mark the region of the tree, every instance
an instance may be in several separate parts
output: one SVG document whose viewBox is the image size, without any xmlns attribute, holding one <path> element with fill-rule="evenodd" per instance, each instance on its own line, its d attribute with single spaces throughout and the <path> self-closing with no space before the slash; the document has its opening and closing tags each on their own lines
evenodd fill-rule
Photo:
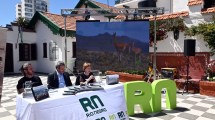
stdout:
<svg viewBox="0 0 215 120">
<path fill-rule="evenodd" d="M 23 31 L 27 26 L 29 22 L 30 21 L 25 20 L 23 17 L 19 17 L 17 18 L 18 28 L 18 34 L 16 47 L 17 49 L 17 45 L 20 37 L 21 43 L 23 43 Z"/>
<path fill-rule="evenodd" d="M 201 35 L 202 35 L 205 42 L 207 42 L 208 45 L 211 50 L 211 55 L 214 55 L 215 53 L 215 14 L 212 18 L 212 21 L 207 23 L 205 22 L 206 23 L 201 23 L 197 26 L 192 26 L 185 31 L 186 35 L 190 36 Z"/>
</svg>

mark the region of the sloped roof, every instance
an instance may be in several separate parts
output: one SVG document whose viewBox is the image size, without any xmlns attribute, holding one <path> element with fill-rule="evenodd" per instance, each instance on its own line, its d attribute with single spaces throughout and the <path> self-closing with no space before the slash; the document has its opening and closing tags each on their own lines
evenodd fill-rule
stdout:
<svg viewBox="0 0 215 120">
<path fill-rule="evenodd" d="M 88 5 L 93 8 L 109 8 L 113 6 L 109 6 L 105 4 L 98 2 L 97 2 L 93 0 L 88 0 Z M 79 0 L 79 1 L 75 7 L 76 8 L 80 8 L 84 3 L 85 5 L 86 0 Z"/>
<path fill-rule="evenodd" d="M 101 8 L 108 9 L 109 7 L 109 9 L 113 8 L 117 8 L 116 7 L 110 6 L 106 4 L 98 2 L 94 0 L 88 0 L 88 6 L 90 6 L 92 8 Z M 81 8 L 82 4 L 83 6 L 86 0 L 80 0 L 76 6 L 74 7 L 77 8 Z M 113 13 L 117 13 L 120 12 L 115 9 L 113 9 L 112 13 L 113 11 Z"/>
<path fill-rule="evenodd" d="M 101 8 L 108 9 L 109 7 L 109 9 L 113 8 L 117 8 L 112 6 L 111 6 L 98 2 L 97 2 L 93 0 L 88 0 L 95 4 Z M 112 13 L 113 11 L 113 13 L 117 13 L 120 12 L 115 9 L 113 9 Z"/>
<path fill-rule="evenodd" d="M 64 22 L 64 17 L 61 15 L 49 13 L 41 13 L 48 18 L 50 20 L 56 24 L 59 28 L 64 29 L 64 25 L 65 27 Z M 67 26 L 66 30 L 70 30 L 75 31 L 76 29 L 76 20 L 78 20 L 74 17 L 68 16 L 66 18 L 67 23 L 66 21 L 66 28 Z"/>
<path fill-rule="evenodd" d="M 203 0 L 189 0 L 188 5 L 189 6 L 198 5 L 203 3 Z"/>
<path fill-rule="evenodd" d="M 61 34 L 59 35 L 64 36 L 64 17 L 61 15 L 49 13 L 46 13 L 36 12 L 31 20 L 29 24 L 30 27 L 34 27 L 38 20 L 41 20 L 43 23 L 47 25 L 49 29 L 54 33 L 52 34 Z M 67 36 L 73 36 L 75 32 L 76 28 L 76 20 L 81 20 L 76 18 L 78 17 L 72 17 L 68 16 L 67 18 L 66 16 L 66 22 L 67 20 L 66 24 L 67 28 L 66 27 L 67 32 Z"/>
<path fill-rule="evenodd" d="M 210 13 L 214 13 L 215 11 L 215 7 L 210 8 L 204 9 L 200 12 L 203 14 Z"/>
<path fill-rule="evenodd" d="M 177 12 L 169 14 L 165 14 L 157 16 L 156 19 L 157 20 L 162 20 L 175 18 L 180 17 L 184 17 L 189 15 L 189 12 L 187 11 L 180 11 L 182 12 Z M 115 17 L 115 19 L 125 19 L 125 15 L 117 15 L 119 16 Z M 154 20 L 154 17 L 150 16 L 152 17 L 147 17 L 144 19 L 149 19 L 150 21 Z"/>
<path fill-rule="evenodd" d="M 156 19 L 157 20 L 162 20 L 175 18 L 180 17 L 184 17 L 189 15 L 189 12 L 187 11 L 180 11 L 182 12 L 177 12 L 169 14 L 165 14 L 157 16 Z M 151 20 L 154 20 L 154 17 L 150 17 L 147 19 Z"/>
</svg>

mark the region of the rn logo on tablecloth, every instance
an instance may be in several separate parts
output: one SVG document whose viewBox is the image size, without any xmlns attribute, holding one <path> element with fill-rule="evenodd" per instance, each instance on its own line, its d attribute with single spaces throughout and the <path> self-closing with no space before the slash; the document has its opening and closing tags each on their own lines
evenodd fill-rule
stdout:
<svg viewBox="0 0 215 120">
<path fill-rule="evenodd" d="M 80 102 L 83 108 L 86 113 L 86 116 L 89 117 L 99 114 L 104 113 L 102 112 L 107 112 L 106 108 L 105 108 L 103 103 L 101 99 L 100 100 L 99 96 L 95 95 L 91 96 L 90 98 L 86 97 L 79 99 Z"/>
</svg>

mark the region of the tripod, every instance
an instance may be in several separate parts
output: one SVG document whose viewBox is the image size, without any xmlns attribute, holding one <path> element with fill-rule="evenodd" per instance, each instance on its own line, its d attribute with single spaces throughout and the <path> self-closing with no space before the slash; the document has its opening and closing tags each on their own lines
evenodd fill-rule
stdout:
<svg viewBox="0 0 215 120">
<path fill-rule="evenodd" d="M 199 89 L 195 87 L 194 84 L 190 81 L 189 80 L 189 56 L 187 56 L 187 62 L 186 67 L 187 65 L 187 69 L 186 74 L 187 72 L 186 76 L 186 80 L 185 81 L 183 90 L 182 94 L 183 96 L 184 92 L 189 93 L 188 90 L 189 85 L 190 85 L 195 89 L 193 90 L 197 89 Z M 185 92 L 185 90 L 186 90 L 186 91 Z"/>
</svg>

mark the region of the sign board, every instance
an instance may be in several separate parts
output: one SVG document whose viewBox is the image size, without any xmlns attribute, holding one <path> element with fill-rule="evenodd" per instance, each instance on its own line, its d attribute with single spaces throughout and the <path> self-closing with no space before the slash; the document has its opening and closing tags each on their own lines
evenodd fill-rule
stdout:
<svg viewBox="0 0 215 120">
<path fill-rule="evenodd" d="M 133 70 L 142 71 L 148 68 L 149 56 L 149 21 L 129 21 L 125 22 L 77 22 L 76 29 L 76 48 L 77 54 L 76 52 L 77 69 L 81 69 L 84 62 L 88 62 L 92 63 L 93 69 L 97 69 L 101 71 L 113 70 L 116 71 L 126 71 Z"/>
<path fill-rule="evenodd" d="M 79 113 L 79 115 L 81 111 L 81 116 L 87 120 L 128 120 L 127 110 L 126 105 L 124 98 L 124 90 L 122 89 L 116 89 L 116 90 L 105 93 L 102 93 L 98 92 L 97 94 L 93 94 L 93 92 L 83 96 L 79 96 L 79 102 L 81 106 L 76 108 L 80 108 Z"/>
<path fill-rule="evenodd" d="M 58 92 L 53 93 L 49 93 L 50 97 L 42 101 L 38 102 L 36 102 L 32 99 L 26 99 L 17 94 L 17 96 L 16 102 L 17 100 L 16 111 L 17 109 L 16 116 L 17 120 L 129 120 L 124 93 L 124 85 L 122 84 L 115 84 L 117 85 L 106 86 L 105 85 L 104 90 L 100 90 L 91 92 L 92 91 L 78 93 L 75 95 L 67 95 L 63 96 L 61 95 L 65 89 L 68 90 L 67 88 L 63 89 L 65 88 L 58 89 Z"/>
</svg>

